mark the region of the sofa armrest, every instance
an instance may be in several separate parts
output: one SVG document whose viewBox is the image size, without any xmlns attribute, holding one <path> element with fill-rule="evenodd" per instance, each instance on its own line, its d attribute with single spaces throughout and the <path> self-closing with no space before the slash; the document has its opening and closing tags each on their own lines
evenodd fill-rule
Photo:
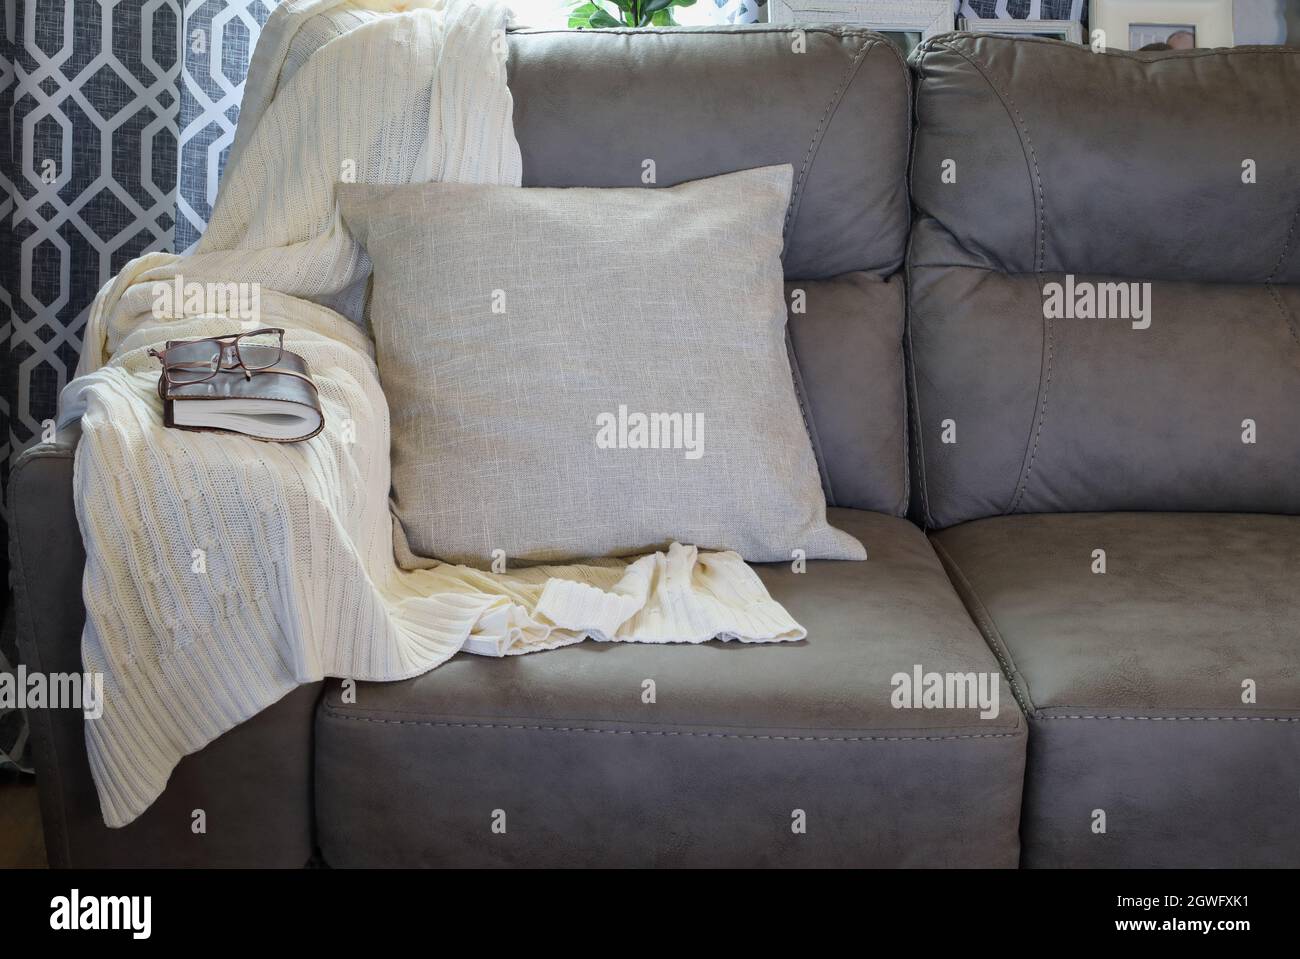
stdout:
<svg viewBox="0 0 1300 959">
<path fill-rule="evenodd" d="M 75 423 L 59 431 L 53 443 L 33 445 L 19 455 L 10 473 L 9 500 L 11 515 L 10 558 L 15 604 L 17 608 L 20 656 L 28 669 L 46 672 L 80 671 L 80 636 L 85 614 L 80 602 L 69 602 L 70 597 L 79 597 L 85 556 L 76 518 L 72 493 L 75 448 L 80 436 L 80 425 Z"/>
<path fill-rule="evenodd" d="M 60 430 L 53 443 L 33 445 L 21 453 L 11 468 L 9 488 L 10 525 L 9 554 L 20 662 L 29 672 L 52 673 L 81 671 L 80 638 L 85 613 L 78 597 L 85 558 L 73 505 L 72 488 L 75 448 L 80 436 L 79 423 Z M 63 802 L 65 773 L 57 757 L 76 747 L 77 730 L 71 729 L 74 714 L 47 709 L 26 709 L 35 761 L 39 771 L 41 808 L 47 854 L 51 865 L 70 865 Z"/>
<path fill-rule="evenodd" d="M 294 690 L 268 709 L 180 762 L 162 796 L 138 819 L 120 830 L 105 827 L 85 748 L 84 721 L 80 710 L 28 709 L 47 853 L 51 866 L 303 866 L 313 854 L 312 735 L 314 712 L 323 684 L 317 683 Z M 82 671 L 81 634 L 86 619 L 81 593 L 85 556 L 73 501 L 73 468 L 80 426 L 61 429 L 52 443 L 33 446 L 19 456 L 10 474 L 10 554 L 20 660 L 29 672 L 72 673 Z M 194 809 L 204 809 L 207 832 L 195 833 L 191 827 Z"/>
</svg>

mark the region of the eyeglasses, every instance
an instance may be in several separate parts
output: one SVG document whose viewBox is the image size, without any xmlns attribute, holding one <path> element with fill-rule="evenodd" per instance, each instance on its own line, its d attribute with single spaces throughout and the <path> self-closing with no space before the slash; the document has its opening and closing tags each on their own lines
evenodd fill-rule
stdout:
<svg viewBox="0 0 1300 959">
<path fill-rule="evenodd" d="M 161 350 L 149 349 L 149 355 L 159 359 L 163 366 L 163 373 L 169 385 L 191 385 L 212 379 L 220 372 L 243 370 L 246 379 L 250 379 L 254 373 L 272 368 L 278 364 L 283 352 L 284 328 L 263 328 L 242 333 L 180 342 Z"/>
</svg>

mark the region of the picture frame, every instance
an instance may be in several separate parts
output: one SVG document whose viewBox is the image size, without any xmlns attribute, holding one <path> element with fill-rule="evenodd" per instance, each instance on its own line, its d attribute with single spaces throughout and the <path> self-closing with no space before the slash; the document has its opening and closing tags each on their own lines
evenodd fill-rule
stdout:
<svg viewBox="0 0 1300 959">
<path fill-rule="evenodd" d="M 1076 21 L 1060 20 L 971 18 L 959 18 L 958 29 L 966 32 L 1005 35 L 1021 35 L 1038 36 L 1058 39 L 1077 44 L 1083 44 L 1083 32 L 1081 23 Z"/>
<path fill-rule="evenodd" d="M 1150 42 L 1171 42 L 1175 49 L 1229 47 L 1234 44 L 1234 19 L 1233 0 L 1090 0 L 1089 26 L 1095 38 L 1099 30 L 1104 32 L 1104 44 L 1107 49 L 1136 50 Z"/>
<path fill-rule="evenodd" d="M 954 30 L 955 17 L 952 0 L 769 0 L 769 22 L 773 24 L 800 24 L 831 23 L 863 26 L 882 33 L 919 34 L 921 40 Z"/>
</svg>

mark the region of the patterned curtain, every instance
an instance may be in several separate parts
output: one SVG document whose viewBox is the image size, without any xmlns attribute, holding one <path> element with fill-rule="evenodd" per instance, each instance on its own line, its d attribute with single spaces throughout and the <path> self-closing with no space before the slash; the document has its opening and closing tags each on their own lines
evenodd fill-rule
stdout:
<svg viewBox="0 0 1300 959">
<path fill-rule="evenodd" d="M 130 259 L 153 250 L 182 252 L 198 240 L 210 213 L 216 187 L 235 129 L 250 53 L 276 0 L 5 0 L 0 52 L 0 479 L 6 484 L 12 457 L 41 436 L 44 422 L 54 417 L 59 392 L 76 366 L 87 310 L 98 289 Z M 0 712 L 0 762 L 25 767 L 26 730 L 20 714 Z M 17 662 L 11 627 L 0 636 L 0 672 Z M 6 620 L 10 617 L 6 534 L 4 596 Z"/>
</svg>

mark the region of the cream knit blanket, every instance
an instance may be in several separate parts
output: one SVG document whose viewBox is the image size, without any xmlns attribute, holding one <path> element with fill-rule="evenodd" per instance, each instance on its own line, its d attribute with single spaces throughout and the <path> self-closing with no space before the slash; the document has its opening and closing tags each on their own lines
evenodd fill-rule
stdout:
<svg viewBox="0 0 1300 959">
<path fill-rule="evenodd" d="M 104 674 L 104 715 L 86 722 L 86 746 L 105 821 L 112 828 L 130 823 L 160 794 L 177 762 L 302 684 L 330 676 L 391 681 L 421 674 L 462 650 L 499 656 L 548 649 L 580 641 L 700 642 L 715 638 L 757 642 L 799 639 L 805 634 L 734 552 L 706 554 L 683 546 L 632 561 L 529 569 L 498 575 L 447 565 L 407 572 L 396 566 L 389 510 L 389 421 L 368 338 L 357 324 L 370 263 L 339 221 L 332 185 L 353 169 L 358 182 L 396 183 L 434 179 L 519 184 L 521 167 L 504 67 L 504 8 L 458 0 L 392 13 L 336 0 L 287 0 L 272 14 L 254 56 L 231 160 L 206 236 L 189 257 L 151 253 L 132 262 L 99 293 L 88 321 L 78 375 L 62 396 L 61 421 L 82 420 L 74 480 L 77 513 L 86 549 L 84 669 Z M 241 324 L 221 313 L 155 315 L 157 283 L 258 283 L 262 324 L 287 328 L 286 346 L 306 357 L 320 389 L 326 429 L 310 441 L 285 445 L 164 429 L 155 389 L 159 369 L 145 349 L 166 340 L 230 333 Z"/>
</svg>

